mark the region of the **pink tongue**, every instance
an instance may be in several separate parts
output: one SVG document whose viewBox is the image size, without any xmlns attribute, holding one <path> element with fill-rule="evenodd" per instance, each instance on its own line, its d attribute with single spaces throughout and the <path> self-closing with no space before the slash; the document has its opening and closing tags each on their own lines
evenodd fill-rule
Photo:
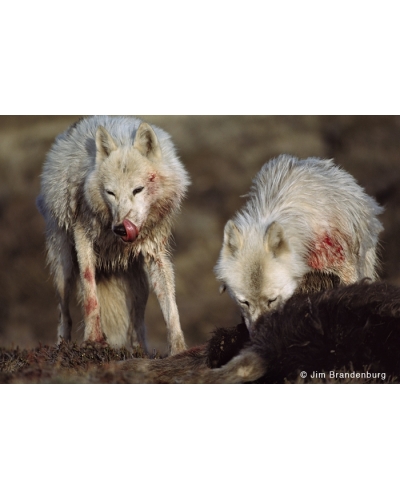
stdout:
<svg viewBox="0 0 400 500">
<path fill-rule="evenodd" d="M 125 219 L 123 222 L 123 224 L 125 228 L 126 233 L 127 233 L 125 237 L 121 238 L 126 242 L 132 242 L 137 238 L 138 234 L 138 230 L 136 226 L 131 222 L 129 220 Z"/>
</svg>

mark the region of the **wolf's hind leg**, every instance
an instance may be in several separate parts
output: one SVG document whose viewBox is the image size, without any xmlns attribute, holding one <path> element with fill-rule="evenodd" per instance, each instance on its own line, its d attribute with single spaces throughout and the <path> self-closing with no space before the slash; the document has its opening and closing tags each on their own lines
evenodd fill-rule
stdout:
<svg viewBox="0 0 400 500">
<path fill-rule="evenodd" d="M 130 309 L 130 322 L 128 335 L 130 340 L 130 346 L 133 348 L 139 345 L 148 353 L 148 348 L 146 338 L 145 315 L 145 309 L 147 304 L 149 293 L 149 284 L 147 275 L 143 267 L 143 260 L 140 256 L 138 260 L 133 263 L 129 271 L 128 281 L 129 279 Z"/>
<path fill-rule="evenodd" d="M 72 249 L 65 235 L 58 233 L 58 235 L 53 235 L 47 242 L 48 255 L 47 256 L 54 278 L 55 285 L 57 293 L 59 313 L 59 322 L 57 332 L 57 338 L 58 344 L 62 340 L 70 341 L 71 337 L 72 321 L 69 309 L 69 302 L 72 288 L 75 282 L 73 262 L 72 261 Z"/>
<path fill-rule="evenodd" d="M 71 277 L 65 278 L 65 277 L 61 280 L 57 280 L 56 283 L 57 293 L 59 300 L 59 322 L 57 332 L 57 336 L 58 344 L 62 340 L 70 341 L 71 339 L 72 321 L 69 309 L 69 303 L 71 287 Z"/>
</svg>

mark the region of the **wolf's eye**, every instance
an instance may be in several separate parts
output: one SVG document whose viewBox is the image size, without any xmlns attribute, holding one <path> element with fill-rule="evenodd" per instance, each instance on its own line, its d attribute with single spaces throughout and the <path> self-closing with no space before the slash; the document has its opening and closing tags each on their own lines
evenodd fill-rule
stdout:
<svg viewBox="0 0 400 500">
<path fill-rule="evenodd" d="M 111 190 L 106 190 L 106 193 L 111 196 L 114 197 L 115 197 L 115 196 L 114 192 L 110 191 Z"/>
<path fill-rule="evenodd" d="M 269 306 L 277 300 L 277 296 L 276 298 L 268 300 L 268 306 Z"/>
<path fill-rule="evenodd" d="M 239 300 L 239 302 L 247 307 L 251 306 L 250 305 L 248 301 L 243 300 Z"/>
<path fill-rule="evenodd" d="M 139 187 L 133 190 L 133 194 L 134 196 L 142 191 L 145 188 L 142 186 L 140 187 Z"/>
</svg>

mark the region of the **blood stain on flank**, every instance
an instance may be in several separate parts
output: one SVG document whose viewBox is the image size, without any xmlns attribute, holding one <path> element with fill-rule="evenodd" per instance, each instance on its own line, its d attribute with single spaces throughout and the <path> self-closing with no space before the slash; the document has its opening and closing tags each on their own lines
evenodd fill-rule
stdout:
<svg viewBox="0 0 400 500">
<path fill-rule="evenodd" d="M 320 239 L 315 241 L 313 249 L 311 251 L 307 262 L 309 266 L 315 269 L 320 270 L 337 266 L 341 264 L 345 259 L 345 254 L 342 245 L 336 240 L 327 234 L 326 234 Z"/>
</svg>

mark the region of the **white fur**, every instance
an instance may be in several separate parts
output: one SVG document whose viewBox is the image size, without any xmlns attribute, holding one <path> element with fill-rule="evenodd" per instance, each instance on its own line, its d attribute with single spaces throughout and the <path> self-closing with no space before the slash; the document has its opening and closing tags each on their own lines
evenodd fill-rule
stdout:
<svg viewBox="0 0 400 500">
<path fill-rule="evenodd" d="M 47 156 L 43 169 L 41 191 L 37 204 L 46 221 L 48 260 L 54 277 L 60 303 L 59 338 L 71 339 L 71 321 L 68 304 L 72 287 L 79 275 L 80 297 L 84 308 L 85 328 L 84 339 L 102 341 L 105 337 L 112 346 L 141 343 L 144 348 L 144 312 L 150 285 L 155 289 L 167 326 L 170 353 L 176 353 L 185 348 L 176 305 L 173 270 L 168 254 L 168 245 L 172 223 L 189 184 L 188 176 L 167 133 L 157 127 L 152 127 L 136 118 L 96 116 L 83 119 L 58 136 Z M 126 243 L 112 231 L 126 220 L 138 228 L 137 240 Z"/>
<path fill-rule="evenodd" d="M 225 225 L 223 246 L 215 270 L 216 275 L 238 304 L 249 329 L 260 315 L 277 307 L 289 298 L 294 292 L 306 273 L 317 270 L 323 272 L 337 274 L 343 283 L 349 284 L 366 277 L 376 279 L 378 233 L 383 229 L 376 216 L 383 211 L 376 201 L 365 193 L 352 176 L 335 165 L 332 160 L 313 158 L 302 160 L 286 155 L 282 155 L 264 165 L 253 181 L 246 205 Z"/>
</svg>

